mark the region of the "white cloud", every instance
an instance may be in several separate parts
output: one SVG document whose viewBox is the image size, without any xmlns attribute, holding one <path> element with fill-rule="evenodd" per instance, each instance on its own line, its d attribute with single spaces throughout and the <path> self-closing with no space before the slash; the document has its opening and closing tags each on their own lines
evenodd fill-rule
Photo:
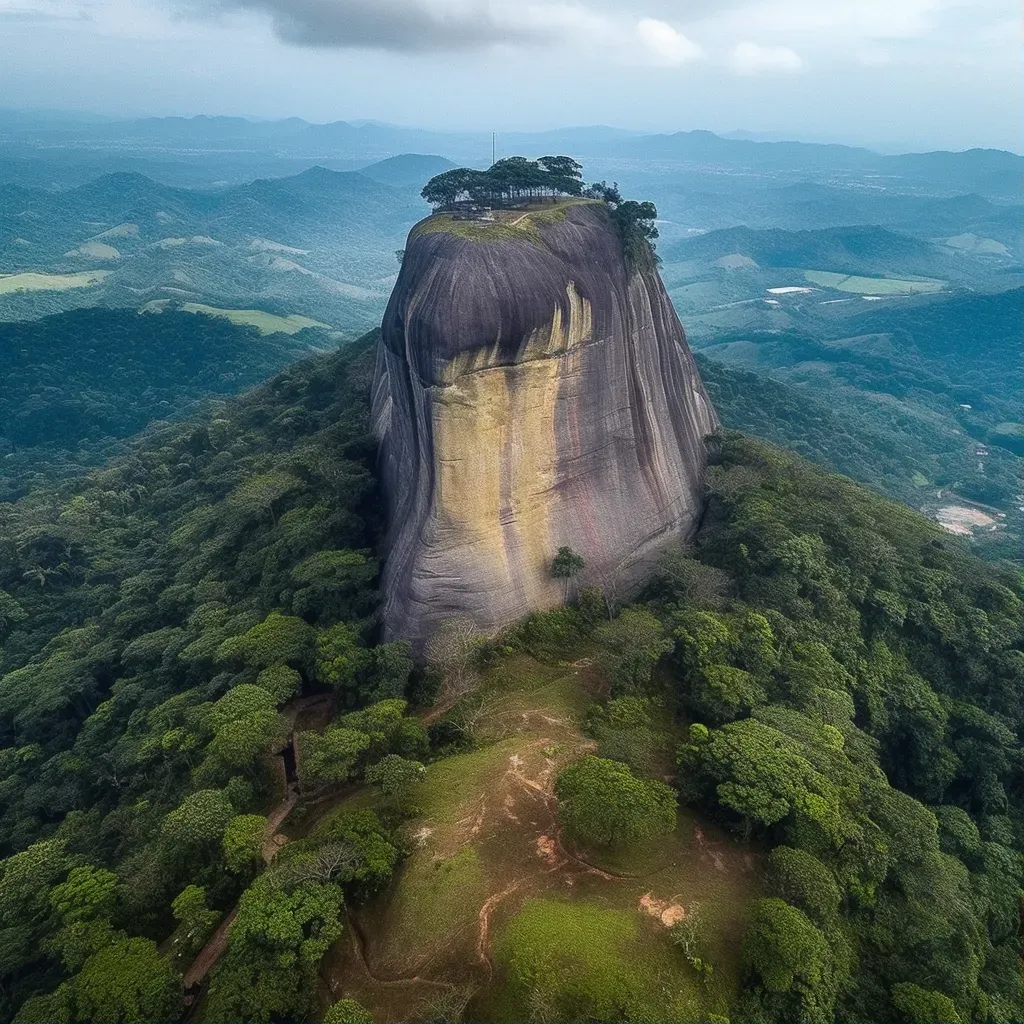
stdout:
<svg viewBox="0 0 1024 1024">
<path fill-rule="evenodd" d="M 748 76 L 764 73 L 794 73 L 802 70 L 803 62 L 797 53 L 785 46 L 764 46 L 751 42 L 740 42 L 733 50 L 729 60 L 729 65 L 736 74 Z"/>
<path fill-rule="evenodd" d="M 636 24 L 636 35 L 643 47 L 647 50 L 657 63 L 665 65 L 677 65 L 703 57 L 703 52 L 700 46 L 689 39 L 667 22 L 645 17 Z"/>
</svg>

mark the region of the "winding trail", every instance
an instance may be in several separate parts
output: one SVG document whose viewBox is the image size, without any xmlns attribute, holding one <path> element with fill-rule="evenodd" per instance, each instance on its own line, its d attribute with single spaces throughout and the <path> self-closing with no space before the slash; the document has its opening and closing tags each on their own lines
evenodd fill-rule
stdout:
<svg viewBox="0 0 1024 1024">
<path fill-rule="evenodd" d="M 191 990 L 201 985 L 210 970 L 222 954 L 226 946 L 230 929 L 237 913 L 237 908 L 233 908 L 220 923 L 207 943 L 197 956 L 183 977 L 183 984 L 186 994 L 187 1005 Z M 190 997 L 194 998 L 195 993 Z"/>
<path fill-rule="evenodd" d="M 351 945 L 365 974 L 377 984 L 385 986 L 424 985 L 449 990 L 458 987 L 451 983 L 423 977 L 418 974 L 409 976 L 383 976 L 371 967 L 366 951 L 366 939 L 362 927 L 350 912 L 346 904 L 344 914 Z M 338 986 L 332 979 L 326 982 L 333 995 L 337 995 Z"/>
<path fill-rule="evenodd" d="M 190 1005 L 198 999 L 199 990 L 209 973 L 226 949 L 229 933 L 237 913 L 236 905 L 223 919 L 183 976 L 182 982 L 186 995 L 186 1005 Z M 265 864 L 269 865 L 280 849 L 288 841 L 279 829 L 297 804 L 299 794 L 297 786 L 289 785 L 285 799 L 278 803 L 268 814 L 265 837 L 261 845 L 261 854 Z M 280 713 L 294 739 L 294 728 L 299 715 L 318 706 L 323 706 L 330 695 L 315 695 L 295 700 Z"/>
</svg>

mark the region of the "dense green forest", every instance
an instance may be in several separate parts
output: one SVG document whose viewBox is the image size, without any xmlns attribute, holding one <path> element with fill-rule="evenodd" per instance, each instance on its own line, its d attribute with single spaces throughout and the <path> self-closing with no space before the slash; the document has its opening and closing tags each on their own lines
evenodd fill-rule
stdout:
<svg viewBox="0 0 1024 1024">
<path fill-rule="evenodd" d="M 697 993 L 690 1004 L 665 1001 L 646 962 L 623 960 L 624 920 L 579 896 L 527 901 L 494 940 L 494 974 L 441 987 L 463 997 L 415 1009 L 416 1020 L 475 1019 L 496 999 L 506 1020 L 799 1020 L 1008 1021 L 1024 1016 L 1020 930 L 1024 837 L 1020 741 L 1024 725 L 1024 606 L 1018 569 L 980 562 L 921 516 L 758 440 L 728 432 L 713 443 L 706 516 L 693 548 L 672 552 L 633 605 L 584 590 L 568 608 L 533 616 L 489 643 L 456 633 L 433 651 L 435 670 L 415 670 L 404 643 L 379 644 L 375 591 L 381 526 L 367 401 L 376 334 L 348 347 L 290 366 L 267 384 L 192 421 L 160 426 L 120 458 L 77 479 L 38 487 L 0 510 L 0 992 L 0 1015 L 22 1021 L 176 1020 L 185 1012 L 182 976 L 228 912 L 237 914 L 195 1011 L 202 1020 L 367 1020 L 381 1011 L 371 986 L 360 1004 L 320 982 L 320 961 L 356 928 L 353 914 L 395 898 L 428 799 L 422 778 L 502 746 L 472 727 L 489 700 L 480 679 L 508 688 L 531 664 L 539 675 L 592 665 L 593 686 L 576 694 L 591 753 L 562 766 L 553 787 L 566 842 L 602 864 L 664 839 L 677 804 L 730 834 L 729 846 L 759 864 L 733 966 L 697 914 L 652 937 L 650 957 Z M 299 782 L 297 821 L 281 851 L 267 854 L 268 814 Z M 432 879 L 475 877 L 471 852 L 434 865 Z M 439 696 L 449 695 L 438 718 L 416 714 Z M 296 779 L 280 749 L 298 752 Z M 342 796 L 337 814 L 316 810 Z"/>
<path fill-rule="evenodd" d="M 5 371 L 0 400 L 0 502 L 22 494 L 32 482 L 40 483 L 85 465 L 95 464 L 117 447 L 112 443 L 136 434 L 152 421 L 181 417 L 209 397 L 234 395 L 263 381 L 290 362 L 316 347 L 331 348 L 336 344 L 319 331 L 309 329 L 296 335 L 272 334 L 264 336 L 252 328 L 237 325 L 221 318 L 170 311 L 155 316 L 131 311 L 95 308 L 71 311 L 34 321 L 0 324 L 0 350 L 4 351 Z"/>
</svg>

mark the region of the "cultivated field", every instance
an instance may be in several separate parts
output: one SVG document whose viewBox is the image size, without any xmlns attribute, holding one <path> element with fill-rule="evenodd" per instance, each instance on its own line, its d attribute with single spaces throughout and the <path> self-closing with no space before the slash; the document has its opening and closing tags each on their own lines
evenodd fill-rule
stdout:
<svg viewBox="0 0 1024 1024">
<path fill-rule="evenodd" d="M 855 276 L 823 271 L 807 270 L 804 274 L 805 279 L 812 284 L 845 292 L 875 295 L 892 295 L 936 292 L 942 290 L 948 282 L 935 279 L 896 279 Z"/>
</svg>

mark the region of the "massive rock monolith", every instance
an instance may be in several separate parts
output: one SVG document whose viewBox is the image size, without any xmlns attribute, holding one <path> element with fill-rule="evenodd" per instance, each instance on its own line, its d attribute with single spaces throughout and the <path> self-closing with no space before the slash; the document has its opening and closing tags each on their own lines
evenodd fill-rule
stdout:
<svg viewBox="0 0 1024 1024">
<path fill-rule="evenodd" d="M 701 512 L 701 484 L 706 462 L 704 438 L 718 423 L 685 340 L 684 333 L 655 267 L 628 268 L 617 231 L 603 202 L 565 204 L 488 223 L 434 216 L 412 229 L 398 279 L 384 317 L 372 406 L 389 521 L 383 579 L 385 628 L 389 637 L 408 637 L 419 650 L 446 618 L 471 618 L 483 632 L 492 632 L 528 612 L 557 605 L 563 600 L 563 583 L 551 576 L 551 563 L 560 546 L 572 547 L 586 562 L 573 586 L 600 585 L 622 596 L 642 580 L 666 545 L 693 532 Z"/>
</svg>

